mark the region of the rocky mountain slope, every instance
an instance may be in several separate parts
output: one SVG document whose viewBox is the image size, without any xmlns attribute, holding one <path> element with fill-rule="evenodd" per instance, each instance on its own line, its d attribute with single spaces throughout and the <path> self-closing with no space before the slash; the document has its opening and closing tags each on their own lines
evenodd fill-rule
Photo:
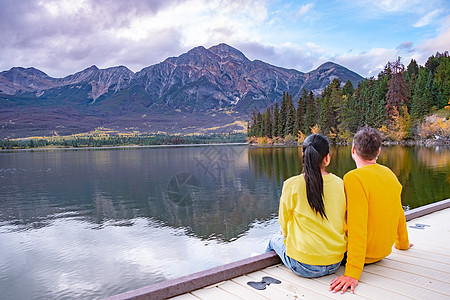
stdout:
<svg viewBox="0 0 450 300">
<path fill-rule="evenodd" d="M 158 64 L 147 67 L 136 73 L 123 66 L 101 69 L 94 66 L 63 78 L 53 78 L 41 71 L 34 68 L 22 68 L 16 67 L 0 73 L 0 138 L 36 135 L 63 134 L 87 131 L 99 126 L 111 127 L 120 130 L 137 130 L 143 132 L 201 132 L 215 129 L 227 131 L 232 130 L 233 126 L 224 126 L 238 121 L 247 121 L 249 115 L 253 109 L 261 110 L 281 100 L 282 93 L 286 91 L 293 95 L 294 99 L 299 99 L 302 88 L 311 90 L 318 95 L 334 78 L 338 78 L 344 83 L 349 79 L 355 86 L 363 77 L 335 63 L 327 62 L 311 72 L 303 73 L 296 70 L 277 67 L 258 60 L 251 61 L 242 52 L 225 44 L 220 44 L 209 48 L 197 47 L 177 57 L 171 57 Z"/>
</svg>

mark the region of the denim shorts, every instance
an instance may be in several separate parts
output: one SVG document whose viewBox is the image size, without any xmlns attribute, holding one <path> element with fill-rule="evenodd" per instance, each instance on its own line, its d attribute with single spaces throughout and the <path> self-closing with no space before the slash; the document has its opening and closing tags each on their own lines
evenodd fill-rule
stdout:
<svg viewBox="0 0 450 300">
<path fill-rule="evenodd" d="M 307 278 L 311 278 L 325 276 L 333 273 L 337 270 L 341 263 L 341 262 L 329 265 L 311 265 L 299 262 L 293 259 L 286 255 L 286 248 L 284 244 L 284 237 L 280 235 L 274 235 L 269 241 L 266 251 L 267 252 L 274 250 L 278 255 L 282 261 L 284 265 L 292 271 L 299 276 Z"/>
</svg>

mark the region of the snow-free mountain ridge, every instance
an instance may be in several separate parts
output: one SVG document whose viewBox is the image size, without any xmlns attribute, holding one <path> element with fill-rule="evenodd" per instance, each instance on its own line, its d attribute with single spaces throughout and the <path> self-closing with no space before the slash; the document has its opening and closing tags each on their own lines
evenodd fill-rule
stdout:
<svg viewBox="0 0 450 300">
<path fill-rule="evenodd" d="M 33 134 L 63 134 L 90 130 L 99 126 L 104 126 L 124 130 L 131 128 L 143 132 L 161 131 L 171 133 L 197 132 L 210 128 L 220 128 L 237 120 L 247 121 L 253 109 L 262 110 L 280 100 L 283 92 L 289 92 L 297 100 L 303 88 L 313 91 L 317 95 L 336 77 L 344 83 L 349 80 L 355 85 L 364 78 L 354 72 L 332 62 L 325 63 L 315 70 L 305 73 L 292 69 L 277 67 L 259 60 L 250 60 L 240 51 L 226 44 L 220 44 L 207 49 L 201 46 L 193 49 L 177 57 L 170 57 L 162 62 L 145 68 L 135 73 L 123 66 L 100 69 L 94 66 L 63 78 L 54 78 L 37 69 L 16 67 L 0 73 L 0 115 L 1 137 L 14 137 Z"/>
</svg>

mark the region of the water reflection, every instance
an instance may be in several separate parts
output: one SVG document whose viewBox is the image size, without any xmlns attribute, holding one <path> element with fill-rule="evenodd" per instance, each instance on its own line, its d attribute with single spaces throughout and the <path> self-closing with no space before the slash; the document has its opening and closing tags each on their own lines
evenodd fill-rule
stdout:
<svg viewBox="0 0 450 300">
<path fill-rule="evenodd" d="M 392 146 L 390 147 L 383 147 L 378 162 L 391 168 L 399 179 L 403 186 L 402 199 L 403 205 L 414 208 L 445 199 L 450 198 L 450 147 L 414 147 Z M 275 181 L 280 185 L 284 180 L 301 172 L 302 166 L 302 159 L 301 148 L 296 147 L 288 148 L 260 147 L 249 148 L 249 162 L 253 171 Z M 331 163 L 327 170 L 342 178 L 348 172 L 356 167 L 351 157 L 351 146 L 330 148 L 331 158 Z"/>
<path fill-rule="evenodd" d="M 408 147 L 394 146 L 384 148 L 379 160 L 383 164 L 387 165 L 392 169 L 399 179 L 403 186 L 402 199 L 403 205 L 407 205 L 412 208 L 421 206 L 445 199 L 450 198 L 450 187 L 449 183 L 450 167 L 450 147 Z"/>
<path fill-rule="evenodd" d="M 302 166 L 301 149 L 296 147 L 268 148 L 237 146 L 210 146 L 202 147 L 115 150 L 12 152 L 0 152 L 0 293 L 4 299 L 93 298 L 111 295 L 247 257 L 253 252 L 262 252 L 268 235 L 279 230 L 276 218 L 282 181 L 301 172 Z M 415 207 L 449 197 L 450 152 L 448 148 L 426 148 L 388 147 L 383 149 L 379 162 L 392 168 L 404 186 L 403 195 L 404 205 Z M 332 161 L 328 170 L 341 177 L 356 166 L 350 157 L 350 147 L 333 147 L 331 151 Z"/>
<path fill-rule="evenodd" d="M 204 239 L 212 238 L 227 241 L 235 239 L 247 231 L 250 225 L 256 220 L 267 220 L 277 211 L 278 190 L 273 188 L 269 179 L 256 177 L 249 169 L 246 147 L 212 147 L 198 148 L 156 149 L 95 151 L 62 151 L 3 153 L 0 157 L 2 179 L 0 221 L 16 225 L 16 230 L 26 230 L 47 225 L 54 218 L 82 218 L 92 224 L 94 228 L 101 228 L 107 221 L 131 220 L 138 217 L 146 217 L 160 222 L 166 226 L 186 229 L 188 233 Z"/>
<path fill-rule="evenodd" d="M 96 228 L 103 226 L 106 221 L 114 220 L 122 226 L 133 222 L 121 222 L 143 216 L 174 228 L 185 228 L 188 233 L 204 239 L 214 238 L 229 241 L 235 239 L 244 233 L 255 220 L 266 220 L 276 215 L 282 182 L 288 178 L 301 172 L 302 166 L 301 148 L 211 146 L 194 148 L 81 151 L 57 151 L 0 153 L 0 221 L 15 225 L 16 231 L 46 227 L 54 218 L 82 218 L 90 222 Z M 391 168 L 404 186 L 403 195 L 404 206 L 416 207 L 449 197 L 450 152 L 448 148 L 404 147 L 384 147 L 378 162 Z M 341 177 L 356 166 L 350 157 L 350 147 L 332 147 L 329 171 Z"/>
</svg>

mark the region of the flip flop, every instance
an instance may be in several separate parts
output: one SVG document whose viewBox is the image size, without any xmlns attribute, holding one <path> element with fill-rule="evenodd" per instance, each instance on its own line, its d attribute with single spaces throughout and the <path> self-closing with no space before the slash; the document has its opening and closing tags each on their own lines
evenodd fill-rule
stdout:
<svg viewBox="0 0 450 300">
<path fill-rule="evenodd" d="M 267 288 L 265 287 L 271 284 L 271 283 L 276 284 L 280 284 L 281 282 L 281 281 L 271 277 L 265 276 L 267 277 L 262 277 L 262 280 L 259 282 L 251 281 L 246 283 L 250 286 L 258 290 L 263 290 Z"/>
</svg>

